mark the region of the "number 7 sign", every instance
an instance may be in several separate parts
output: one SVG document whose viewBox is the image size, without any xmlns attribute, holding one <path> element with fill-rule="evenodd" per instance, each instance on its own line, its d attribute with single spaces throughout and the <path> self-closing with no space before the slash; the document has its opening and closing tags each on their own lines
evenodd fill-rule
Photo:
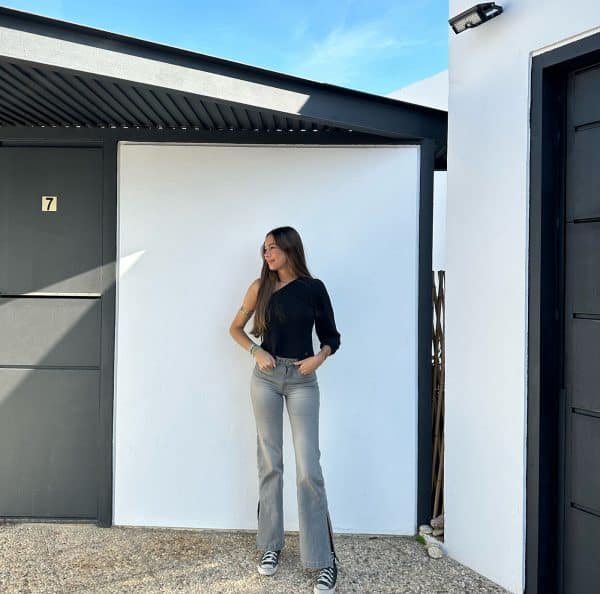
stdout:
<svg viewBox="0 0 600 594">
<path fill-rule="evenodd" d="M 42 196 L 42 212 L 57 212 L 57 196 Z"/>
</svg>

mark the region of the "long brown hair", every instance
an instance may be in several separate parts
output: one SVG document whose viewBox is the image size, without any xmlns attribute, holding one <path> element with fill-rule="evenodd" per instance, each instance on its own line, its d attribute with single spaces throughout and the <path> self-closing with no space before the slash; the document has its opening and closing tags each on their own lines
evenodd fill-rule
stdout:
<svg viewBox="0 0 600 594">
<path fill-rule="evenodd" d="M 272 235 L 277 246 L 286 253 L 289 265 L 297 276 L 313 278 L 307 267 L 303 245 L 300 235 L 292 226 L 283 226 L 272 229 L 264 237 Z M 277 272 L 270 270 L 264 256 L 265 251 L 263 242 L 260 248 L 260 256 L 262 260 L 260 283 L 255 310 L 254 323 L 251 334 L 258 338 L 265 333 L 268 324 L 267 313 L 267 304 L 274 291 L 278 276 Z"/>
</svg>

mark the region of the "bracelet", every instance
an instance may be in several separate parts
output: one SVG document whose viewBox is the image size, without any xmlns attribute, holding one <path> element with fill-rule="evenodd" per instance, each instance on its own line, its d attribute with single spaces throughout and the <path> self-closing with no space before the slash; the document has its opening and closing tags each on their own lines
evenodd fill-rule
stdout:
<svg viewBox="0 0 600 594">
<path fill-rule="evenodd" d="M 249 350 L 252 357 L 253 355 L 254 357 L 254 353 L 257 349 L 261 348 L 261 346 L 255 343 L 253 343 Z"/>
</svg>

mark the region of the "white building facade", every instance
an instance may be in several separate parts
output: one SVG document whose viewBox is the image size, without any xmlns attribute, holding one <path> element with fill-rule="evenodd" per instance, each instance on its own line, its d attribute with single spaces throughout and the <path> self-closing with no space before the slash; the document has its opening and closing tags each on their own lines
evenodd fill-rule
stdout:
<svg viewBox="0 0 600 594">
<path fill-rule="evenodd" d="M 600 147 L 597 124 L 600 119 L 600 3 L 588 0 L 538 2 L 522 0 L 504 3 L 504 12 L 493 20 L 457 35 L 450 31 L 447 208 L 445 499 L 445 539 L 451 556 L 514 592 L 561 592 L 576 594 L 599 592 L 600 491 L 598 457 L 600 434 L 597 359 L 600 348 L 597 319 L 600 312 L 598 269 L 600 197 L 598 178 Z M 450 0 L 449 12 L 452 17 L 471 7 L 471 2 Z"/>
</svg>

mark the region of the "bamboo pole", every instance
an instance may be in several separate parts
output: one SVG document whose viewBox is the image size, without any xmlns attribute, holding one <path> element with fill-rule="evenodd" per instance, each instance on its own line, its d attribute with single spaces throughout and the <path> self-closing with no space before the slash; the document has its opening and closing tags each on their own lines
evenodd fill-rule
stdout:
<svg viewBox="0 0 600 594">
<path fill-rule="evenodd" d="M 437 276 L 433 271 L 433 289 L 432 293 L 433 309 L 433 342 L 432 347 L 433 351 L 432 358 L 433 387 L 432 394 L 432 431 L 433 445 L 432 478 L 433 503 L 432 518 L 436 517 L 443 512 L 443 480 L 444 458 L 444 396 L 445 362 L 444 337 L 445 329 L 445 271 L 438 271 Z"/>
</svg>

